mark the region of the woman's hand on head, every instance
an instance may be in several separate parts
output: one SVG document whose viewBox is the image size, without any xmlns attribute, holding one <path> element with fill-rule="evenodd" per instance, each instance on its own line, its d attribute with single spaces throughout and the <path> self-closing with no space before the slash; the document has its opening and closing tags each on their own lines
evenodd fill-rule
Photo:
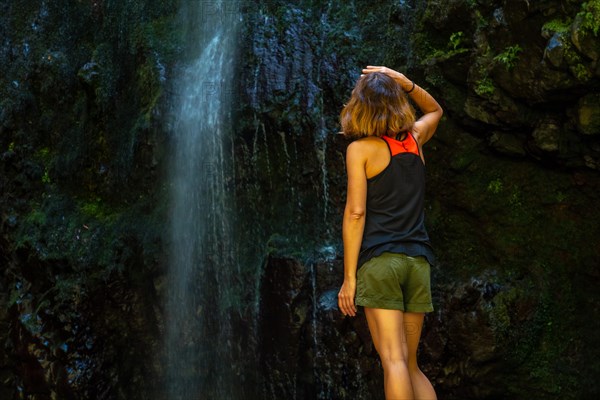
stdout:
<svg viewBox="0 0 600 400">
<path fill-rule="evenodd" d="M 387 75 L 394 79 L 400 79 L 405 78 L 404 75 L 392 69 L 388 68 L 384 66 L 367 66 L 366 68 L 362 70 L 362 73 L 366 75 L 367 74 L 375 72 L 379 72 Z"/>
<path fill-rule="evenodd" d="M 368 66 L 362 70 L 362 74 L 365 75 L 375 72 L 382 73 L 390 77 L 396 81 L 396 82 L 402 86 L 403 90 L 410 90 L 411 84 L 412 86 L 412 81 L 408 79 L 405 75 L 399 72 L 384 66 Z"/>
<path fill-rule="evenodd" d="M 344 315 L 348 315 L 354 317 L 357 311 L 354 300 L 356 291 L 356 281 L 354 280 L 345 279 L 341 288 L 338 294 L 338 305 L 340 310 Z"/>
</svg>

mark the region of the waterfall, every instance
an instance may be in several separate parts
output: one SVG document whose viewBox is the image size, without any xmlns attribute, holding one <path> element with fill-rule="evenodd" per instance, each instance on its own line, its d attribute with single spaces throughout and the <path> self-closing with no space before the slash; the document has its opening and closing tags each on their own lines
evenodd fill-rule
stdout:
<svg viewBox="0 0 600 400">
<path fill-rule="evenodd" d="M 168 400 L 190 400 L 210 398 L 233 399 L 234 374 L 231 366 L 232 352 L 230 348 L 231 322 L 226 311 L 235 297 L 235 274 L 237 270 L 234 254 L 232 208 L 229 188 L 233 179 L 233 153 L 230 103 L 234 93 L 233 77 L 237 26 L 240 19 L 236 2 L 224 0 L 207 2 L 183 2 L 181 15 L 189 43 L 189 63 L 177 78 L 175 92 L 178 99 L 173 125 L 173 143 L 170 166 L 171 219 L 170 224 L 171 241 L 165 315 L 165 350 L 166 356 L 165 393 Z"/>
</svg>

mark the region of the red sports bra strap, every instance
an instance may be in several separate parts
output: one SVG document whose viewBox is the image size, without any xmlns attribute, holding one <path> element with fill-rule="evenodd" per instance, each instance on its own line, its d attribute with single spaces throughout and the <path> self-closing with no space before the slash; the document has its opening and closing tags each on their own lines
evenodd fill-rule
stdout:
<svg viewBox="0 0 600 400">
<path fill-rule="evenodd" d="M 419 156 L 419 149 L 418 144 L 412 134 L 408 132 L 405 138 L 401 141 L 392 138 L 387 136 L 383 136 L 383 138 L 388 144 L 390 148 L 392 156 L 402 153 L 411 153 Z"/>
</svg>

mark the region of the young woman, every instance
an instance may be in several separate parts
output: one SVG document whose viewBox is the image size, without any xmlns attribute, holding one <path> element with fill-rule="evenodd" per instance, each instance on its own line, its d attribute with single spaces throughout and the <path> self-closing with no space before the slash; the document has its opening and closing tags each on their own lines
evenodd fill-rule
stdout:
<svg viewBox="0 0 600 400">
<path fill-rule="evenodd" d="M 340 116 L 343 134 L 356 139 L 347 147 L 346 162 L 348 179 L 347 198 L 343 221 L 344 265 L 344 281 L 338 295 L 338 305 L 343 315 L 356 316 L 356 305 L 363 306 L 373 341 L 383 366 L 386 399 L 436 399 L 436 394 L 430 382 L 417 366 L 417 351 L 425 312 L 433 311 L 430 287 L 430 266 L 434 257 L 424 223 L 425 162 L 422 147 L 433 136 L 443 112 L 436 100 L 422 88 L 399 72 L 380 66 L 368 66 L 363 72 Z M 414 110 L 408 100 L 409 96 L 424 114 L 416 121 Z"/>
</svg>

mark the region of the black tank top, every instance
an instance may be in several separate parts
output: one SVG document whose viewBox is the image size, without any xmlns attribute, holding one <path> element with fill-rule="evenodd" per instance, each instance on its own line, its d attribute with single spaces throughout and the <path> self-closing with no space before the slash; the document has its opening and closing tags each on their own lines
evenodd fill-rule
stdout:
<svg viewBox="0 0 600 400">
<path fill-rule="evenodd" d="M 370 259 L 385 252 L 402 253 L 412 256 L 425 256 L 431 265 L 435 262 L 434 255 L 424 223 L 425 166 L 420 156 L 418 144 L 412 134 L 408 133 L 404 139 L 400 141 L 386 136 L 382 137 L 387 143 L 391 157 L 390 162 L 384 170 L 377 175 L 367 180 L 366 220 L 358 263 L 358 268 Z"/>
</svg>

